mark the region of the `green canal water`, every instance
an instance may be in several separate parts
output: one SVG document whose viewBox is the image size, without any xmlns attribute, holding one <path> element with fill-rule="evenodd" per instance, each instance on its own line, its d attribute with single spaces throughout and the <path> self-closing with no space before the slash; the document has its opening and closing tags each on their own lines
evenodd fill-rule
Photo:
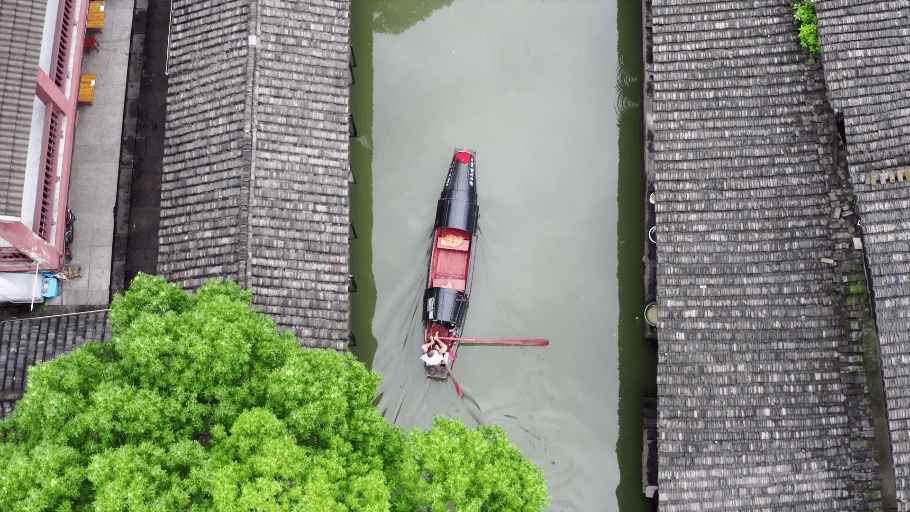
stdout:
<svg viewBox="0 0 910 512">
<path fill-rule="evenodd" d="M 463 419 L 468 425 L 498 424 L 533 462 L 545 471 L 554 511 L 650 511 L 641 489 L 642 397 L 655 393 L 656 354 L 644 340 L 642 256 L 645 231 L 642 222 L 641 6 L 636 2 L 557 0 L 353 1 L 351 35 L 356 61 L 350 106 L 358 134 L 351 139 L 351 163 L 356 182 L 351 185 L 352 220 L 356 237 L 351 242 L 352 270 L 358 289 L 351 296 L 355 355 L 384 377 L 375 403 L 390 421 L 405 428 L 428 428 L 438 413 Z M 436 203 L 455 146 L 476 149 L 480 228 L 473 292 L 464 332 L 467 337 L 548 337 L 549 347 L 462 347 L 453 370 L 466 395 L 460 400 L 451 383 L 427 380 L 418 360 L 421 339 L 420 306 Z"/>
</svg>

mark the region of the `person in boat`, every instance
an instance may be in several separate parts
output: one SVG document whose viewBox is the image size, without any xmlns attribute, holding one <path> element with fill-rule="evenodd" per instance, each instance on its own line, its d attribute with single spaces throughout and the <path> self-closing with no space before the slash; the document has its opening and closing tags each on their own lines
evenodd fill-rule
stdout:
<svg viewBox="0 0 910 512">
<path fill-rule="evenodd" d="M 422 352 L 425 354 L 432 349 L 442 354 L 446 354 L 448 352 L 448 348 L 447 344 L 440 339 L 438 331 L 434 335 L 428 337 L 428 342 L 422 345 Z"/>
<path fill-rule="evenodd" d="M 449 356 L 448 351 L 448 347 L 439 337 L 438 331 L 434 336 L 429 337 L 428 343 L 422 345 L 423 354 L 420 359 L 430 366 L 436 366 L 442 364 L 447 364 Z"/>
<path fill-rule="evenodd" d="M 423 354 L 420 358 L 424 363 L 430 366 L 437 366 L 444 363 L 444 356 L 440 353 L 435 350 L 429 350 L 428 352 Z"/>
</svg>

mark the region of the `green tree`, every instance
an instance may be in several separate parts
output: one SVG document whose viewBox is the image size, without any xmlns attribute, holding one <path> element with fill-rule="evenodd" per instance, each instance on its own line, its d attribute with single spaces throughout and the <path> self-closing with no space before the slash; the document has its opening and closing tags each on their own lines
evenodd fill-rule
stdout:
<svg viewBox="0 0 910 512">
<path fill-rule="evenodd" d="M 351 356 L 323 350 L 301 350 L 290 332 L 277 333 L 273 320 L 249 308 L 250 294 L 232 283 L 210 282 L 191 295 L 159 278 L 139 274 L 126 294 L 114 298 L 110 315 L 115 335 L 109 343 L 88 343 L 68 355 L 30 368 L 27 393 L 9 417 L 0 423 L 0 509 L 7 511 L 232 511 L 243 510 L 382 511 L 445 510 L 448 503 L 460 510 L 541 510 L 549 501 L 542 472 L 511 445 L 500 427 L 466 428 L 461 422 L 440 417 L 432 430 L 407 432 L 388 423 L 372 404 L 380 378 Z"/>
<path fill-rule="evenodd" d="M 422 501 L 417 504 L 419 509 L 428 506 L 430 510 L 444 510 L 447 502 L 451 501 L 459 511 L 479 512 L 484 511 L 538 511 L 549 504 L 543 472 L 524 457 L 517 447 L 509 443 L 506 433 L 500 426 L 481 426 L 469 430 L 461 421 L 439 416 L 434 421 L 434 428 L 428 431 L 414 430 L 412 434 L 413 447 L 421 473 L 428 485 L 421 494 Z"/>
</svg>

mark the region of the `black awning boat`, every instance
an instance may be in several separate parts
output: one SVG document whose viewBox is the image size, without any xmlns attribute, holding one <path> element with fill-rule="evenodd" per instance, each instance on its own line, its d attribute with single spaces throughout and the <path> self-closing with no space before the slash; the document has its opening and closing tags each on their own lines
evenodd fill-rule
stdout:
<svg viewBox="0 0 910 512">
<path fill-rule="evenodd" d="M 437 336 L 444 338 L 461 336 L 470 297 L 476 248 L 477 227 L 479 212 L 477 203 L 475 169 L 475 151 L 466 149 L 456 149 L 437 207 L 434 229 L 432 251 L 429 266 L 427 288 L 425 292 L 423 317 L 427 337 Z M 459 341 L 444 341 L 447 349 L 442 364 L 429 364 L 424 360 L 426 375 L 433 378 L 446 379 L 453 364 Z"/>
</svg>

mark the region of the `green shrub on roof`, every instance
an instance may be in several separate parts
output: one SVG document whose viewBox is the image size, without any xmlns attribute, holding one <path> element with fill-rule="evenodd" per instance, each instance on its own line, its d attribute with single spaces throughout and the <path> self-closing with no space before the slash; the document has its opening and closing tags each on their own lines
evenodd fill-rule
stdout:
<svg viewBox="0 0 910 512">
<path fill-rule="evenodd" d="M 820 46 L 817 39 L 817 19 L 813 2 L 808 0 L 802 4 L 794 4 L 795 13 L 794 18 L 800 21 L 799 36 L 801 45 L 811 53 L 820 53 Z"/>
</svg>

